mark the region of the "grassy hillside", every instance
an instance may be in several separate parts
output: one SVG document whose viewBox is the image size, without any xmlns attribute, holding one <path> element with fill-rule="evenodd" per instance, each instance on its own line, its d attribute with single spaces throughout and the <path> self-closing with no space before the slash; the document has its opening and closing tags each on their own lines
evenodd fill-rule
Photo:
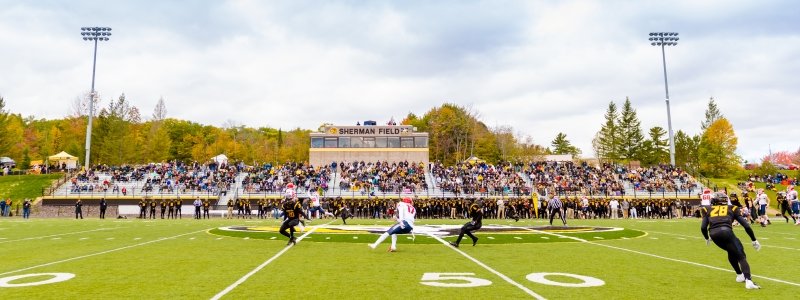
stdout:
<svg viewBox="0 0 800 300">
<path fill-rule="evenodd" d="M 47 174 L 45 175 L 20 175 L 0 176 L 0 198 L 5 199 L 10 197 L 15 203 L 19 203 L 22 199 L 27 198 L 33 199 L 42 195 L 42 188 L 50 186 L 54 180 L 60 178 L 64 174 Z"/>
</svg>

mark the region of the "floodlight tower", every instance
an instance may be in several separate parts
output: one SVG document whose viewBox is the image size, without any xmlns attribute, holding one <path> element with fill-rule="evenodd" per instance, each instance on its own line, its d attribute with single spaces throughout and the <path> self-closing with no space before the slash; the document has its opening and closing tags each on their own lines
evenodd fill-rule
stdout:
<svg viewBox="0 0 800 300">
<path fill-rule="evenodd" d="M 649 35 L 649 40 L 652 46 L 660 46 L 662 51 L 662 59 L 664 75 L 665 88 L 667 112 L 670 152 L 670 164 L 675 167 L 675 151 L 673 130 L 671 122 L 670 101 L 669 96 L 667 76 L 665 54 L 665 46 L 677 46 L 677 41 L 679 40 L 677 32 L 651 32 Z"/>
<path fill-rule="evenodd" d="M 98 41 L 108 41 L 111 35 L 111 27 L 81 27 L 81 33 L 83 40 L 94 42 L 93 69 L 92 76 L 91 89 L 89 105 L 90 112 L 89 110 L 85 147 L 86 149 L 84 165 L 84 169 L 88 172 L 90 164 L 90 154 L 92 127 L 92 122 L 94 111 L 94 102 L 96 97 L 95 84 L 97 49 Z"/>
</svg>

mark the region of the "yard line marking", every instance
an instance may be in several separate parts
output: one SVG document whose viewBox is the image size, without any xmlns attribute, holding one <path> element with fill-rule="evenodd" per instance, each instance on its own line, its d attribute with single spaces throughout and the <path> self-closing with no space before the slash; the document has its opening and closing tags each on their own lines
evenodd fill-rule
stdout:
<svg viewBox="0 0 800 300">
<path fill-rule="evenodd" d="M 214 228 L 202 229 L 204 230 L 195 231 L 174 236 L 162 238 L 155 240 L 140 243 L 108 250 L 66 259 L 34 266 L 16 270 L 3 273 L 0 273 L 0 277 L 4 275 L 33 269 L 62 263 L 85 258 L 91 257 L 123 250 L 137 247 L 153 243 L 188 235 L 206 231 Z"/>
<path fill-rule="evenodd" d="M 427 234 L 440 242 L 449 248 L 457 252 L 463 256 L 470 260 L 504 280 L 514 286 L 522 290 L 529 295 L 536 299 L 545 300 L 543 296 L 539 295 L 526 287 L 518 283 L 512 279 L 481 262 L 474 258 L 457 248 L 453 247 L 446 241 L 435 235 L 429 233 Z"/>
<path fill-rule="evenodd" d="M 650 232 L 658 234 L 671 235 L 681 237 L 696 239 L 704 239 L 701 237 L 684 235 L 671 233 L 661 232 L 651 231 L 647 231 Z M 785 247 L 766 244 L 761 247 L 776 248 L 790 250 L 800 251 L 800 249 L 796 248 Z"/>
<path fill-rule="evenodd" d="M 219 299 L 247 280 L 250 277 L 265 267 L 270 263 L 282 255 L 295 245 L 287 245 L 283 249 L 263 263 L 251 271 L 246 274 L 235 282 L 223 290 L 212 297 L 211 300 L 217 300 Z M 325 224 L 318 226 L 314 226 L 308 231 L 302 235 L 296 240 L 298 243 L 307 236 L 313 232 L 319 227 L 324 226 L 329 224 L 334 221 L 332 221 Z"/>
<path fill-rule="evenodd" d="M 40 239 L 44 238 L 62 236 L 90 232 L 108 230 L 117 229 L 121 227 L 116 227 L 114 228 L 102 228 L 90 230 L 82 231 L 67 233 L 50 235 L 37 237 L 31 237 L 19 239 L 14 240 L 0 241 L 0 243 L 7 243 L 19 241 L 29 240 L 36 239 Z"/>
<path fill-rule="evenodd" d="M 796 236 L 796 234 L 785 233 L 781 232 L 767 232 L 771 234 L 787 235 L 792 236 Z"/>
<path fill-rule="evenodd" d="M 728 272 L 735 272 L 732 270 L 726 269 L 709 265 L 689 261 L 667 257 L 635 250 L 604 244 L 566 236 L 570 238 L 581 241 L 585 243 L 609 248 L 629 252 L 661 259 L 693 265 Z M 800 283 L 791 282 L 779 279 L 753 274 L 750 276 L 772 281 L 800 287 Z M 560 234 L 552 233 L 528 228 L 522 227 L 514 227 L 521 229 L 539 233 L 557 236 L 561 236 Z"/>
</svg>

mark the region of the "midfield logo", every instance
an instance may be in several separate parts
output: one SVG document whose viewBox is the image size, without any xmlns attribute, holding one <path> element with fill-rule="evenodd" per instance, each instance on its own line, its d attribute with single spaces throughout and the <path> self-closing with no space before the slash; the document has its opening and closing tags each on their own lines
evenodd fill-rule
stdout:
<svg viewBox="0 0 800 300">
<path fill-rule="evenodd" d="M 523 227 L 487 225 L 480 229 L 479 233 L 504 234 L 512 234 L 516 235 L 525 234 L 570 233 L 579 233 L 602 232 L 620 231 L 624 228 L 608 227 L 563 227 L 557 226 Z M 374 234 L 378 235 L 384 233 L 390 226 L 329 225 L 317 228 L 315 233 L 324 234 Z M 438 236 L 451 236 L 458 235 L 461 225 L 421 225 L 414 227 L 414 234 L 430 234 Z M 277 233 L 280 227 L 268 226 L 230 226 L 218 228 L 227 231 Z"/>
</svg>

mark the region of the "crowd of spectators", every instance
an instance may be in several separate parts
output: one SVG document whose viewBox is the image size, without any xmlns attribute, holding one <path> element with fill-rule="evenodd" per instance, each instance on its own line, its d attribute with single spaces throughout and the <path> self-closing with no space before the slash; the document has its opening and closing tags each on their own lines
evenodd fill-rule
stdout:
<svg viewBox="0 0 800 300">
<path fill-rule="evenodd" d="M 753 174 L 749 174 L 748 179 L 752 182 L 761 182 L 774 184 L 778 184 L 789 185 L 789 184 L 796 185 L 800 182 L 797 177 L 793 178 L 781 172 L 778 172 L 774 174 L 767 174 L 761 175 Z"/>
<path fill-rule="evenodd" d="M 317 190 L 328 191 L 332 173 L 330 166 L 316 167 L 302 163 L 292 162 L 288 162 L 281 165 L 273 166 L 270 164 L 265 164 L 258 168 L 253 168 L 245 169 L 248 173 L 242 182 L 245 193 L 280 193 L 290 183 L 294 184 L 297 188 L 298 192 L 305 192 L 311 190 Z"/>
<path fill-rule="evenodd" d="M 699 189 L 697 181 L 684 170 L 666 165 L 630 169 L 621 165 L 605 163 L 596 166 L 585 163 L 548 161 L 544 162 L 520 163 L 502 162 L 495 164 L 483 162 L 462 162 L 447 166 L 438 162 L 429 164 L 404 162 L 361 162 L 338 162 L 323 166 L 312 166 L 306 163 L 290 162 L 279 165 L 266 164 L 255 166 L 217 164 L 213 162 L 203 164 L 175 162 L 131 166 L 127 165 L 115 167 L 99 166 L 78 174 L 72 178 L 68 188 L 72 193 L 89 192 L 116 193 L 126 195 L 134 189 L 142 193 L 170 193 L 205 192 L 215 194 L 226 194 L 234 184 L 238 174 L 246 174 L 242 181 L 242 192 L 251 194 L 266 193 L 281 193 L 288 183 L 293 183 L 302 194 L 310 190 L 318 190 L 324 195 L 334 184 L 340 192 L 351 192 L 363 195 L 390 194 L 408 192 L 416 194 L 427 194 L 435 189 L 444 196 L 530 196 L 534 189 L 541 195 L 558 195 L 567 196 L 584 195 L 610 197 L 623 196 L 632 192 L 655 194 L 677 192 L 692 194 Z M 773 176 L 752 176 L 758 181 L 764 180 L 769 182 L 796 181 L 781 174 Z M 427 171 L 434 186 L 430 186 L 426 176 Z M 333 183 L 334 174 L 339 175 Z"/>
<path fill-rule="evenodd" d="M 583 194 L 589 195 L 622 196 L 625 194 L 625 187 L 622 180 L 627 170 L 622 167 L 610 164 L 603 164 L 598 167 L 591 166 L 585 163 L 563 162 L 540 162 L 530 163 L 524 171 L 531 179 L 533 184 L 540 194 L 546 194 L 569 195 Z"/>
<path fill-rule="evenodd" d="M 436 184 L 442 191 L 452 193 L 457 196 L 463 194 L 472 194 L 485 196 L 502 194 L 509 195 L 530 195 L 531 188 L 519 173 L 517 168 L 512 164 L 507 162 L 502 162 L 494 165 L 483 162 L 469 163 L 471 162 L 464 162 L 449 166 L 445 166 L 441 163 L 435 163 L 431 164 L 430 171 Z"/>
<path fill-rule="evenodd" d="M 427 191 L 429 188 L 425 178 L 425 165 L 422 163 L 409 163 L 408 161 L 387 163 L 389 162 L 360 162 L 331 164 L 338 169 L 339 179 L 338 185 L 341 190 L 358 192 L 364 195 L 375 195 L 376 190 L 383 193 L 418 192 Z"/>
<path fill-rule="evenodd" d="M 125 165 L 117 167 L 112 167 L 104 165 L 94 167 L 87 172 L 82 172 L 71 178 L 69 189 L 71 193 L 108 193 L 108 192 L 126 195 L 134 189 L 138 189 L 142 193 L 179 193 L 202 192 L 218 195 L 226 193 L 234 182 L 238 169 L 223 163 L 219 164 L 214 162 L 202 164 L 198 163 L 168 162 L 134 166 L 130 165 Z"/>
<path fill-rule="evenodd" d="M 627 172 L 625 180 L 631 183 L 636 190 L 639 191 L 654 193 L 673 192 L 678 191 L 692 193 L 697 190 L 698 185 L 695 179 L 686 172 L 680 168 L 667 165 L 659 165 L 646 168 L 636 168 Z"/>
</svg>

